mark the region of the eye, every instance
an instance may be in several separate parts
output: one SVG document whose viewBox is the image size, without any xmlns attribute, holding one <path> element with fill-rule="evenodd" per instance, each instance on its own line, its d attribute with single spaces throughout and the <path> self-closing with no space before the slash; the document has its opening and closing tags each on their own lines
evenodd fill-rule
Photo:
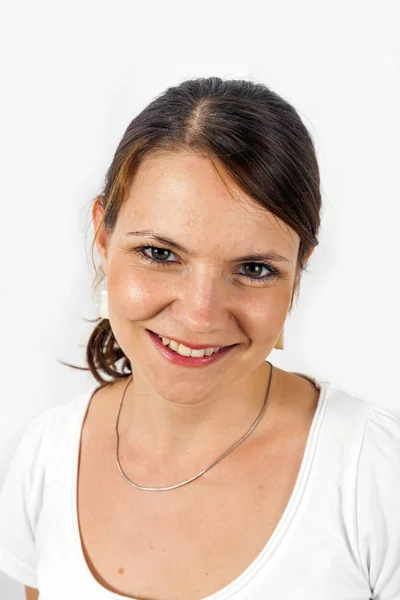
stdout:
<svg viewBox="0 0 400 600">
<path fill-rule="evenodd" d="M 165 254 L 171 253 L 173 252 L 165 248 L 161 248 L 150 246 L 143 246 L 138 249 L 141 256 L 150 260 L 150 261 L 161 262 L 172 262 L 163 260 L 165 258 Z M 150 250 L 151 255 L 145 254 L 144 250 Z"/>
<path fill-rule="evenodd" d="M 257 275 L 248 274 L 244 275 L 252 280 L 259 281 L 264 281 L 269 280 L 277 276 L 278 274 L 277 270 L 270 265 L 266 263 L 245 263 L 242 265 L 245 269 L 249 266 L 252 266 L 252 270 L 256 270 Z M 267 273 L 261 276 L 263 269 L 267 269 Z"/>
<path fill-rule="evenodd" d="M 153 246 L 141 246 L 133 249 L 133 251 L 139 255 L 141 259 L 147 262 L 157 264 L 163 267 L 167 267 L 176 262 L 177 261 L 168 261 L 163 259 L 169 254 L 174 254 L 171 250 L 165 248 L 161 248 Z M 150 252 L 150 256 L 146 251 Z"/>
<path fill-rule="evenodd" d="M 141 246 L 134 249 L 134 252 L 138 253 L 141 258 L 147 262 L 154 263 L 167 267 L 176 262 L 177 261 L 168 261 L 163 259 L 169 257 L 164 255 L 174 254 L 171 250 L 153 246 Z M 264 283 L 280 276 L 280 272 L 274 267 L 268 263 L 243 263 L 242 267 L 246 267 L 250 265 L 258 271 L 258 275 L 240 274 L 252 283 Z M 260 275 L 263 269 L 267 270 L 267 273 L 261 276 Z M 150 256 L 145 252 L 150 251 Z"/>
</svg>

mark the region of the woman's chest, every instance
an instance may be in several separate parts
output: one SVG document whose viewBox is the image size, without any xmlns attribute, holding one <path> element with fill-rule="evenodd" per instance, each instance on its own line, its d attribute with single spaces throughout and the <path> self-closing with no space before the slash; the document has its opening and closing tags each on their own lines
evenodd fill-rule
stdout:
<svg viewBox="0 0 400 600">
<path fill-rule="evenodd" d="M 87 564 L 94 578 L 104 587 L 116 593 L 133 598 L 152 600 L 200 600 L 220 590 L 242 574 L 255 559 L 272 536 L 288 504 L 296 482 L 303 457 L 309 431 L 306 426 L 296 430 L 296 436 L 285 435 L 284 439 L 240 452 L 240 447 L 195 481 L 175 490 L 156 492 L 138 490 L 127 483 L 119 472 L 116 462 L 115 448 L 82 438 L 78 484 L 78 510 L 81 541 Z M 135 482 L 134 469 L 120 461 L 126 475 Z M 142 485 L 161 485 L 156 481 Z M 179 482 L 195 473 L 187 473 Z"/>
</svg>

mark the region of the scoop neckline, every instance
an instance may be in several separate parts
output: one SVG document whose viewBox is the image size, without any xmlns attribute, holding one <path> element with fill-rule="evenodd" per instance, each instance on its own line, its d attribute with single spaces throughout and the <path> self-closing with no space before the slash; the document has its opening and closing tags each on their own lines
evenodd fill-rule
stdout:
<svg viewBox="0 0 400 600">
<path fill-rule="evenodd" d="M 233 597 L 247 585 L 267 562 L 286 537 L 290 529 L 290 525 L 299 510 L 312 467 L 320 430 L 326 409 L 328 392 L 330 386 L 329 382 L 316 379 L 303 373 L 293 373 L 313 382 L 319 391 L 318 401 L 309 432 L 301 464 L 292 493 L 278 523 L 268 541 L 259 553 L 246 569 L 231 582 L 219 590 L 200 600 L 225 600 Z M 78 498 L 77 493 L 78 477 L 78 465 L 83 425 L 89 406 L 94 394 L 101 387 L 96 384 L 80 397 L 82 404 L 81 409 L 76 416 L 73 439 L 73 457 L 71 488 L 71 512 L 70 512 L 74 542 L 74 547 L 79 567 L 89 586 L 99 593 L 99 598 L 119 600 L 139 600 L 134 597 L 120 594 L 107 589 L 95 578 L 88 565 L 84 554 L 78 519 Z"/>
</svg>

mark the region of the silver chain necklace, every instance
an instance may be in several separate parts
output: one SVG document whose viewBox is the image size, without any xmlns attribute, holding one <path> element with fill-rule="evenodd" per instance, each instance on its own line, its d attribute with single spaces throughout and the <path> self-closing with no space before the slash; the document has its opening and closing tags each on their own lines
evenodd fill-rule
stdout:
<svg viewBox="0 0 400 600">
<path fill-rule="evenodd" d="M 119 471 L 129 484 L 138 489 L 148 491 L 165 491 L 177 488 L 187 484 L 201 476 L 215 465 L 232 451 L 249 436 L 259 422 L 266 408 L 271 386 L 273 370 L 273 365 L 268 361 L 267 361 L 271 368 L 269 381 L 265 400 L 261 410 L 257 418 L 251 427 L 243 437 L 224 453 L 208 467 L 193 477 L 181 483 L 167 487 L 145 487 L 134 483 L 124 473 L 120 464 L 118 455 L 119 445 L 118 424 L 123 400 L 127 389 L 133 377 L 131 377 L 124 389 L 120 402 L 119 409 L 116 421 L 116 436 L 117 440 L 116 451 L 116 458 Z"/>
</svg>

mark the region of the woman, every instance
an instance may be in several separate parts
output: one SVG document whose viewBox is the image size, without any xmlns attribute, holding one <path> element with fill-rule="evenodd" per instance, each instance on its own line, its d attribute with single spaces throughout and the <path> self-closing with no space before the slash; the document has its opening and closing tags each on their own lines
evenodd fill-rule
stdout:
<svg viewBox="0 0 400 600">
<path fill-rule="evenodd" d="M 65 405 L 48 409 L 34 419 L 21 442 L 7 476 L 0 501 L 0 569 L 27 585 L 27 595 L 45 600 L 128 598 L 145 600 L 256 599 L 359 600 L 400 598 L 400 422 L 393 415 L 312 377 L 284 371 L 265 361 L 274 347 L 281 348 L 285 320 L 299 289 L 301 275 L 317 243 L 321 203 L 319 172 L 313 142 L 293 106 L 264 86 L 246 81 L 225 81 L 215 78 L 188 81 L 167 90 L 132 121 L 121 140 L 107 174 L 104 190 L 93 202 L 94 242 L 101 260 L 100 276 L 106 283 L 101 319 L 87 343 L 87 365 L 99 384 Z"/>
</svg>

